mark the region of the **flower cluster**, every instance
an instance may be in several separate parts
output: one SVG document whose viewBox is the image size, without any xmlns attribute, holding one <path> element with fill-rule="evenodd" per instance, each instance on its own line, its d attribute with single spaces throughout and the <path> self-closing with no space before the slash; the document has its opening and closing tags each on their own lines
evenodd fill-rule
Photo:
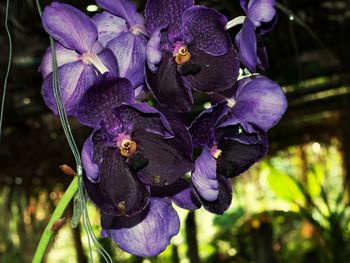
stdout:
<svg viewBox="0 0 350 263">
<path fill-rule="evenodd" d="M 88 196 L 101 212 L 102 235 L 113 239 L 123 250 L 141 256 L 153 256 L 163 251 L 178 232 L 180 224 L 178 216 L 173 204 L 185 209 L 194 210 L 202 206 L 211 213 L 222 214 L 230 206 L 232 195 L 230 179 L 245 171 L 266 154 L 268 146 L 267 131 L 279 121 L 288 106 L 281 86 L 261 75 L 255 74 L 239 78 L 240 66 L 247 68 L 251 73 L 255 73 L 257 66 L 264 70 L 267 66 L 266 48 L 255 40 L 272 28 L 276 17 L 273 0 L 241 0 L 241 6 L 246 14 L 241 31 L 237 34 L 234 46 L 227 32 L 230 24 L 226 17 L 213 9 L 194 4 L 193 0 L 148 0 L 144 12 L 145 19 L 128 0 L 96 0 L 104 11 L 91 17 L 67 4 L 55 2 L 45 8 L 42 18 L 44 29 L 55 39 L 59 81 L 66 113 L 94 130 L 83 146 L 82 157 L 85 174 L 83 180 Z M 39 67 L 43 77 L 42 95 L 48 107 L 57 113 L 52 84 L 53 77 L 52 54 L 49 47 Z M 199 114 L 195 120 L 188 120 L 189 113 L 192 109 L 195 95 L 204 93 L 213 106 Z"/>
</svg>

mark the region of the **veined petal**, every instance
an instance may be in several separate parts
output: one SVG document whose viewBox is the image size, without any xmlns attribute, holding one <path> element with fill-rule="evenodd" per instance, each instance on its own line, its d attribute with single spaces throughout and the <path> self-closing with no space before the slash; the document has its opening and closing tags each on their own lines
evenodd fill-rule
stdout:
<svg viewBox="0 0 350 263">
<path fill-rule="evenodd" d="M 115 16 L 108 12 L 104 12 L 97 14 L 92 18 L 94 21 L 97 27 L 98 31 L 98 39 L 101 44 L 105 47 L 107 46 L 108 42 L 114 38 L 119 36 L 121 33 L 129 31 L 128 30 L 128 28 L 126 24 L 125 20 L 119 17 Z"/>
<path fill-rule="evenodd" d="M 93 147 L 92 136 L 89 136 L 89 137 L 85 142 L 83 146 L 82 153 L 82 162 L 86 175 L 87 179 L 93 183 L 98 183 L 99 181 L 99 175 L 98 164 L 93 163 L 93 151 L 94 151 Z"/>
<path fill-rule="evenodd" d="M 101 7 L 117 16 L 123 18 L 129 25 L 131 27 L 135 25 L 142 25 L 144 24 L 144 20 L 142 16 L 142 15 L 137 12 L 136 7 L 131 1 L 127 0 L 112 0 L 114 1 L 106 0 L 96 0 L 97 4 L 99 4 Z"/>
<path fill-rule="evenodd" d="M 106 218 L 102 217 L 102 222 L 106 220 L 110 224 L 102 223 L 103 227 L 105 233 L 112 237 L 113 241 L 117 243 L 124 251 L 143 257 L 155 256 L 162 252 L 170 243 L 170 239 L 178 233 L 180 225 L 180 221 L 176 212 L 167 199 L 151 198 L 151 199 L 148 211 L 130 218 L 122 217 Z"/>
<path fill-rule="evenodd" d="M 232 43 L 228 34 L 225 29 L 225 27 L 228 21 L 226 17 L 218 12 L 214 9 L 209 8 L 202 6 L 193 6 L 185 11 L 182 19 L 183 39 L 188 45 L 192 45 L 208 54 L 215 56 L 221 56 L 229 52 L 231 48 Z"/>
<path fill-rule="evenodd" d="M 76 115 L 77 107 L 81 97 L 86 91 L 93 83 L 96 78 L 96 74 L 92 65 L 84 65 L 81 61 L 66 64 L 58 69 L 58 75 L 64 104 L 66 111 L 67 115 Z M 56 114 L 58 114 L 57 108 L 54 96 L 52 85 L 53 73 L 52 73 L 46 77 L 42 85 L 41 93 L 47 106 Z"/>
<path fill-rule="evenodd" d="M 192 176 L 192 183 L 195 188 L 197 192 L 201 197 L 207 201 L 211 202 L 217 200 L 219 193 L 219 185 L 217 179 L 216 166 L 216 162 L 215 158 L 211 154 L 209 148 L 206 146 L 204 146 L 201 155 L 196 159 L 195 164 L 195 169 Z"/>
<path fill-rule="evenodd" d="M 133 34 L 130 32 L 125 32 L 114 38 L 108 43 L 107 47 L 112 50 L 117 59 L 121 78 L 124 77 L 129 79 L 135 87 L 141 84 L 144 80 L 144 75 L 146 55 L 146 47 L 147 43 L 146 39 L 142 36 Z"/>
<path fill-rule="evenodd" d="M 239 85 L 236 95 L 237 100 L 236 104 L 232 109 L 232 113 L 239 119 L 242 124 L 247 123 L 253 124 L 265 131 L 269 130 L 271 128 L 281 119 L 287 108 L 287 101 L 284 93 L 280 86 L 276 83 L 263 76 L 250 78 L 250 81 L 244 81 L 243 85 Z"/>
<path fill-rule="evenodd" d="M 177 71 L 177 66 L 171 53 L 168 52 L 163 54 L 163 57 L 159 66 L 158 70 L 154 73 L 146 66 L 146 79 L 148 86 L 153 93 L 155 97 L 159 102 L 162 106 L 174 112 L 187 112 L 191 110 L 193 103 L 192 93 L 189 87 L 186 87 L 183 83 L 183 81 L 180 75 Z"/>
<path fill-rule="evenodd" d="M 80 122 L 85 125 L 92 127 L 96 127 L 100 124 L 102 120 L 108 119 L 110 115 L 114 115 L 113 114 L 112 110 L 123 103 L 132 103 L 134 100 L 134 90 L 131 84 L 128 79 L 122 78 L 117 78 L 113 76 L 107 73 L 97 78 L 93 86 L 83 95 L 81 99 L 78 107 L 77 116 Z"/>
<path fill-rule="evenodd" d="M 67 48 L 72 49 L 77 51 L 81 54 L 90 51 L 94 43 L 97 39 L 97 35 L 98 35 L 96 26 L 90 17 L 85 14 L 79 10 L 67 4 L 56 2 L 54 2 L 50 5 L 46 6 L 43 12 L 42 19 L 43 26 L 47 33 L 48 33 L 61 44 Z"/>
<path fill-rule="evenodd" d="M 186 10 L 194 5 L 194 0 L 148 0 L 146 4 L 145 11 L 146 25 L 148 29 L 151 34 L 159 29 L 167 28 L 168 32 L 168 40 L 172 43 L 182 40 L 182 16 Z"/>
<path fill-rule="evenodd" d="M 64 65 L 72 62 L 76 62 L 80 60 L 80 55 L 74 50 L 68 49 L 64 47 L 60 44 L 56 42 L 55 44 L 55 48 L 57 61 L 57 66 L 60 67 Z M 52 71 L 52 61 L 51 48 L 49 47 L 46 52 L 42 60 L 40 65 L 39 70 L 42 74 L 43 78 L 46 78 Z"/>
</svg>

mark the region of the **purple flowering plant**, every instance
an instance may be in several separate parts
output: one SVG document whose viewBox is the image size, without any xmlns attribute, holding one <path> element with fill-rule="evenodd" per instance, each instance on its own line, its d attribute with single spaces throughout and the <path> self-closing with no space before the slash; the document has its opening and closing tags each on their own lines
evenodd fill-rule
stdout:
<svg viewBox="0 0 350 263">
<path fill-rule="evenodd" d="M 82 159 L 84 171 L 83 186 L 89 198 L 101 212 L 102 237 L 111 237 L 124 251 L 144 257 L 157 255 L 166 249 L 172 237 L 179 233 L 180 221 L 173 205 L 189 210 L 195 210 L 202 206 L 211 213 L 222 214 L 229 208 L 232 198 L 231 178 L 243 173 L 266 155 L 268 148 L 268 130 L 278 122 L 286 110 L 287 102 L 281 86 L 260 74 L 256 74 L 257 69 L 266 70 L 268 66 L 266 47 L 256 40 L 273 28 L 276 21 L 275 0 L 240 0 L 244 15 L 229 21 L 226 16 L 213 9 L 195 4 L 193 0 L 147 0 L 143 16 L 129 0 L 96 0 L 102 11 L 91 18 L 68 4 L 53 2 L 44 9 L 42 19 L 44 29 L 55 41 L 57 64 L 63 103 L 67 114 L 78 119 L 81 124 L 92 128 L 92 133 L 86 140 L 82 150 Z M 52 52 L 50 47 L 44 56 L 39 69 L 44 79 L 41 90 L 45 103 L 57 115 L 57 109 L 52 86 L 53 73 Z M 199 93 L 206 95 L 212 106 L 204 110 L 193 120 L 188 120 L 187 113 L 193 110 L 194 98 Z M 234 26 L 242 26 L 233 43 L 227 31 Z M 251 73 L 240 77 L 240 67 Z"/>
</svg>

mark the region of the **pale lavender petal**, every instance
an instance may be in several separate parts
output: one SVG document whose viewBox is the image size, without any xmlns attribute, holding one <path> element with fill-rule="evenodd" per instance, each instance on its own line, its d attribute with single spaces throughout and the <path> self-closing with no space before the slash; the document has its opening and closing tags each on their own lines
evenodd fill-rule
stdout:
<svg viewBox="0 0 350 263">
<path fill-rule="evenodd" d="M 252 81 L 239 86 L 236 95 L 237 101 L 235 106 L 233 107 L 232 112 L 241 122 L 253 124 L 265 131 L 267 131 L 277 123 L 285 112 L 287 108 L 287 101 L 283 91 L 279 85 L 265 77 L 261 76 L 250 79 Z"/>
<path fill-rule="evenodd" d="M 230 38 L 225 29 L 225 27 L 228 21 L 226 17 L 218 12 L 214 9 L 209 8 L 202 6 L 195 6 L 186 10 L 183 16 L 182 21 L 183 39 L 187 44 L 192 45 L 197 48 L 211 55 L 216 56 L 220 56 L 228 53 L 231 48 L 232 44 Z"/>
<path fill-rule="evenodd" d="M 144 23 L 144 18 L 138 13 L 137 12 L 135 4 L 128 0 L 112 0 L 114 1 L 106 0 L 96 0 L 96 1 L 101 7 L 117 16 L 118 16 L 124 19 L 128 23 L 130 27 L 137 25 L 143 25 Z"/>
<path fill-rule="evenodd" d="M 196 159 L 195 164 L 195 169 L 192 176 L 192 183 L 196 190 L 199 195 L 205 200 L 210 202 L 214 201 L 218 198 L 219 194 L 219 185 L 217 180 L 216 165 L 216 159 L 212 156 L 210 151 L 208 147 L 204 145 L 201 155 Z"/>
<path fill-rule="evenodd" d="M 85 142 L 83 146 L 82 153 L 82 162 L 84 170 L 89 181 L 93 183 L 98 183 L 99 181 L 99 174 L 98 165 L 93 162 L 93 147 L 92 136 L 89 136 L 89 137 Z"/>
<path fill-rule="evenodd" d="M 157 65 L 160 64 L 162 56 L 161 47 L 161 34 L 160 30 L 156 30 L 152 35 L 150 39 L 147 44 L 146 51 L 147 63 L 150 70 L 154 73 L 157 69 Z"/>
<path fill-rule="evenodd" d="M 58 69 L 58 75 L 64 104 L 66 111 L 67 115 L 76 115 L 77 107 L 81 97 L 86 91 L 93 83 L 97 76 L 94 69 L 92 65 L 86 65 L 81 62 L 75 62 L 66 64 Z M 52 81 L 53 75 L 52 73 L 46 77 L 42 85 L 41 92 L 45 102 L 50 109 L 56 114 L 58 114 L 57 108 L 55 100 L 52 85 Z"/>
<path fill-rule="evenodd" d="M 194 0 L 148 0 L 146 4 L 145 10 L 146 24 L 148 29 L 151 34 L 159 29 L 167 28 L 169 41 L 172 43 L 182 40 L 182 15 L 186 10 L 194 5 Z"/>
<path fill-rule="evenodd" d="M 136 221 L 134 224 L 130 224 L 130 221 L 133 221 L 133 217 L 129 218 L 121 217 L 114 217 L 111 225 L 109 229 L 104 228 L 105 234 L 108 233 L 112 238 L 124 251 L 143 257 L 155 256 L 165 250 L 170 243 L 170 239 L 178 233 L 180 225 L 180 222 L 177 214 L 167 199 L 151 198 L 148 212 L 140 222 Z"/>
<path fill-rule="evenodd" d="M 116 57 L 117 58 L 120 74 L 121 77 L 125 77 L 129 79 L 135 87 L 141 84 L 144 80 L 144 75 L 146 55 L 146 47 L 147 43 L 146 39 L 142 36 L 133 34 L 130 32 L 125 32 L 127 33 L 122 33 L 117 37 L 113 39 L 108 43 L 107 47 L 111 49 Z"/>
<path fill-rule="evenodd" d="M 275 4 L 275 0 L 251 0 L 249 4 L 247 17 L 251 20 L 255 27 L 260 27 L 262 23 L 267 23 L 273 20 L 276 14 Z"/>
<path fill-rule="evenodd" d="M 57 62 L 57 66 L 60 67 L 63 65 L 73 62 L 79 61 L 80 59 L 80 55 L 74 50 L 68 49 L 64 47 L 61 44 L 57 43 L 55 45 L 56 56 Z M 49 47 L 46 52 L 42 60 L 40 65 L 39 70 L 42 74 L 43 78 L 46 78 L 52 71 L 52 61 L 51 48 Z"/>
<path fill-rule="evenodd" d="M 90 17 L 85 14 L 79 10 L 67 4 L 56 2 L 54 2 L 50 5 L 46 6 L 43 12 L 42 19 L 43 26 L 47 33 L 48 33 L 61 44 L 67 48 L 71 49 L 76 50 L 82 54 L 90 51 L 94 43 L 97 39 L 97 35 L 98 35 L 96 26 Z"/>
<path fill-rule="evenodd" d="M 108 12 L 103 12 L 93 16 L 93 19 L 96 24 L 98 31 L 98 39 L 101 44 L 105 47 L 106 47 L 109 41 L 116 37 L 120 35 L 121 33 L 126 32 L 129 30 L 125 22 L 125 20 L 119 17 L 115 16 Z"/>
</svg>

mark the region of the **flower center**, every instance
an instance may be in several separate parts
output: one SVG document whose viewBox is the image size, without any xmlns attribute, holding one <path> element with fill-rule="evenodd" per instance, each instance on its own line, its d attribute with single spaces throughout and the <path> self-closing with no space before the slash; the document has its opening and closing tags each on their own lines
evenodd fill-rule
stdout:
<svg viewBox="0 0 350 263">
<path fill-rule="evenodd" d="M 211 153 L 214 158 L 217 159 L 221 156 L 222 152 L 222 150 L 221 150 L 216 146 L 218 145 L 214 145 L 210 150 Z"/>
<path fill-rule="evenodd" d="M 185 46 L 181 43 L 177 44 L 176 44 L 174 52 L 175 60 L 175 61 L 178 65 L 182 65 L 190 61 L 191 57 L 191 55 L 186 46 Z"/>
<path fill-rule="evenodd" d="M 109 72 L 108 68 L 105 66 L 98 56 L 94 53 L 85 53 L 81 55 L 81 59 L 84 64 L 92 64 L 100 73 L 101 74 L 105 74 L 103 73 Z"/>
<path fill-rule="evenodd" d="M 136 152 L 137 148 L 137 144 L 133 141 L 129 139 L 123 139 L 119 148 L 120 148 L 120 154 L 125 157 L 129 157 L 133 155 Z"/>
</svg>

